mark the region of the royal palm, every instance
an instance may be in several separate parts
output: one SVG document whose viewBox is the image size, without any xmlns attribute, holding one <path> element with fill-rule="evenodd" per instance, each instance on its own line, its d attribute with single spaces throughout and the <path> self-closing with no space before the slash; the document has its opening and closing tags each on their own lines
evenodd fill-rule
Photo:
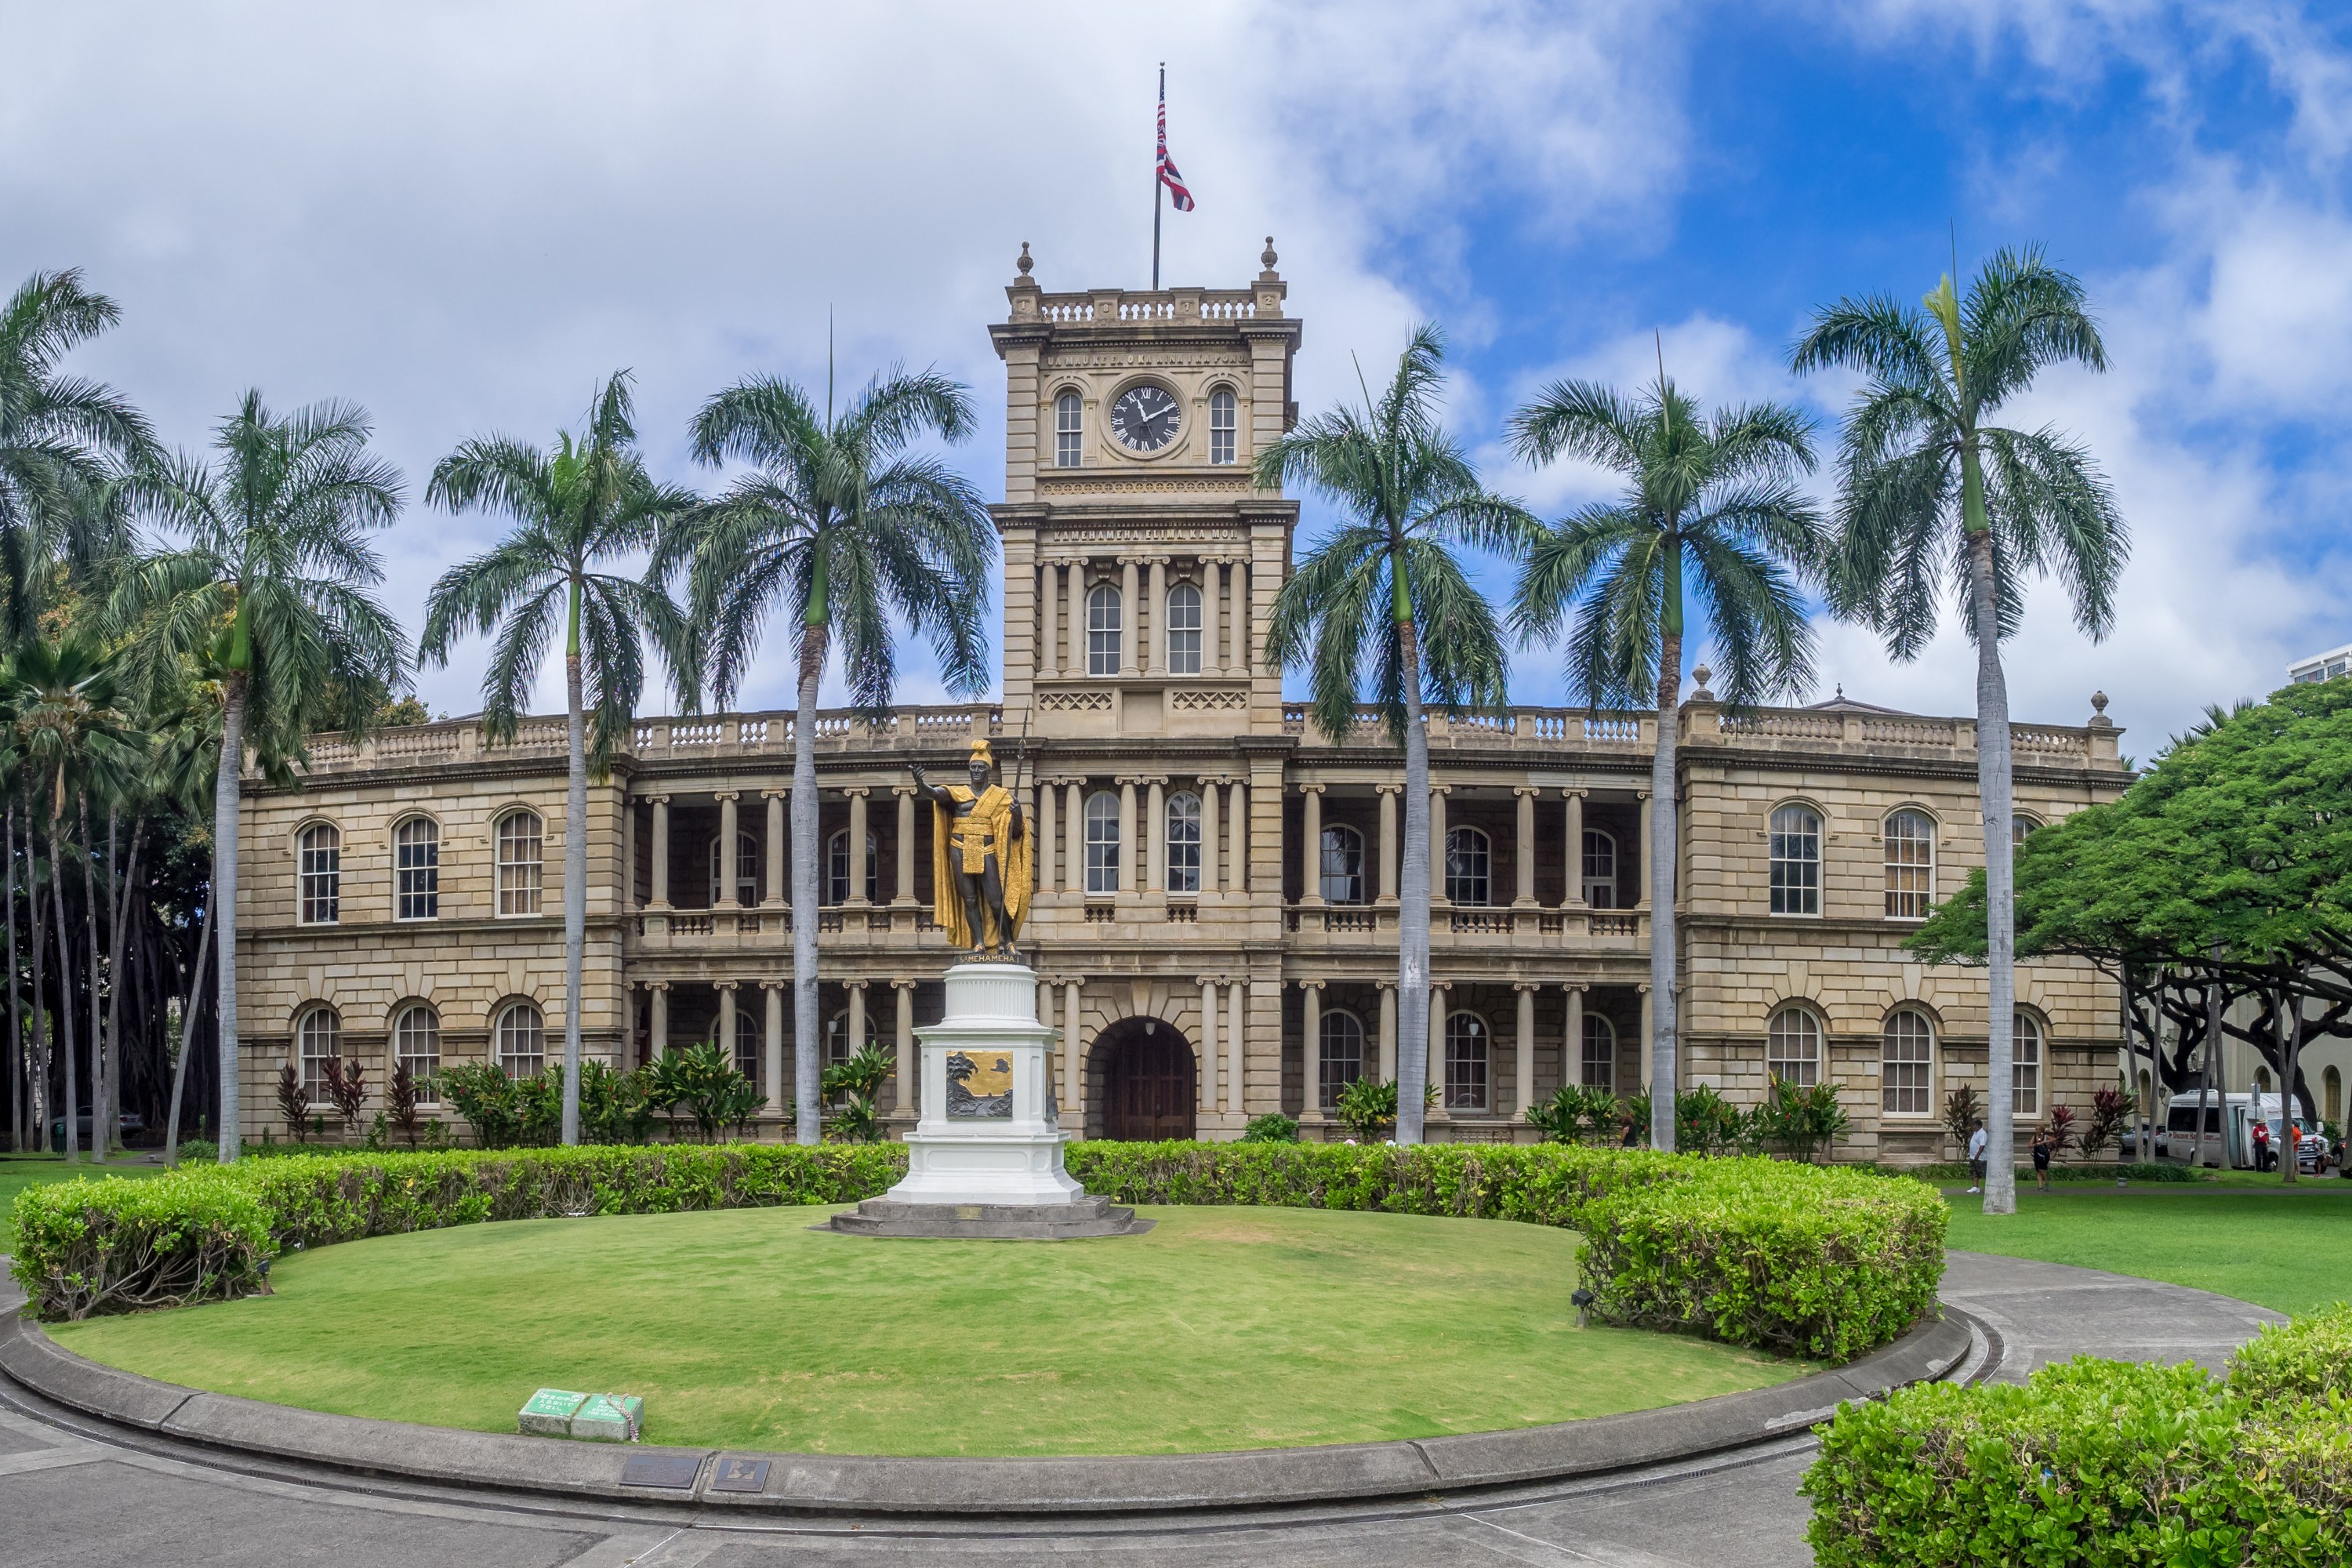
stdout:
<svg viewBox="0 0 2352 1568">
<path fill-rule="evenodd" d="M 948 690 L 961 695 L 984 689 L 989 677 L 983 610 L 995 550 L 994 526 L 976 489 L 936 458 L 906 450 L 926 434 L 961 442 L 975 426 L 971 397 L 961 385 L 929 372 L 877 377 L 837 417 L 788 381 L 749 378 L 710 398 L 694 421 L 694 450 L 703 463 L 750 466 L 664 552 L 660 569 L 686 571 L 699 655 L 715 701 L 723 710 L 740 690 L 771 615 L 787 613 L 798 633 L 793 778 L 791 800 L 796 1124 L 799 1142 L 815 1143 L 821 1132 L 817 952 L 818 859 L 814 721 L 821 681 L 837 633 L 841 668 L 854 704 L 872 715 L 888 710 L 896 679 L 898 626 L 929 639 Z"/>
<path fill-rule="evenodd" d="M 362 411 L 329 402 L 278 416 L 252 391 L 216 429 L 212 463 L 174 457 L 136 484 L 138 503 L 175 539 L 135 564 L 116 594 L 116 617 L 132 631 L 151 694 L 184 682 L 188 658 L 201 654 L 220 680 L 223 714 L 215 795 L 213 897 L 223 910 L 236 909 L 241 763 L 249 746 L 268 767 L 299 752 L 311 728 L 364 725 L 386 691 L 404 680 L 409 662 L 397 623 L 373 595 L 383 571 L 367 534 L 394 521 L 402 501 L 399 473 L 367 449 L 372 427 Z M 219 1159 L 234 1162 L 240 1149 L 235 921 L 220 921 L 216 931 L 221 1110 Z"/>
<path fill-rule="evenodd" d="M 1436 420 L 1444 344 L 1436 328 L 1416 329 L 1382 395 L 1307 420 L 1257 456 L 1254 480 L 1264 489 L 1293 479 L 1338 505 L 1344 518 L 1299 563 L 1276 597 L 1266 633 L 1266 658 L 1276 668 L 1307 667 L 1315 725 L 1334 740 L 1349 733 L 1365 689 L 1405 756 L 1405 815 L 1399 913 L 1398 1142 L 1423 1139 L 1429 1054 L 1430 794 L 1424 701 L 1448 708 L 1497 708 L 1506 700 L 1507 652 L 1501 627 L 1452 552 L 1460 543 L 1513 552 L 1524 546 L 1537 525 L 1522 508 L 1485 489 L 1468 458 Z"/>
<path fill-rule="evenodd" d="M 1514 450 L 1534 463 L 1568 456 L 1610 469 L 1625 482 L 1616 500 L 1582 508 L 1545 529 L 1527 552 L 1515 596 L 1512 622 L 1527 639 L 1565 637 L 1569 684 L 1593 706 L 1655 706 L 1657 731 L 1651 787 L 1652 1140 L 1662 1150 L 1675 1147 L 1677 1058 L 1675 894 L 1678 692 L 1688 624 L 1694 609 L 1706 619 L 1730 703 L 1752 703 L 1800 691 L 1810 679 L 1812 644 L 1799 583 L 1818 566 L 1823 534 L 1820 519 L 1791 481 L 1815 462 L 1805 417 L 1771 404 L 1704 414 L 1663 374 L 1653 389 L 1632 400 L 1601 384 L 1556 382 L 1510 421 Z"/>
<path fill-rule="evenodd" d="M 1949 275 L 1914 310 L 1885 296 L 1844 300 L 1822 310 L 1791 355 L 1798 372 L 1836 366 L 1859 372 L 1867 379 L 1847 417 L 1830 583 L 1832 605 L 1879 631 L 1895 658 L 1913 658 L 1935 634 L 1945 593 L 1955 595 L 1977 653 L 1978 775 L 1987 869 L 1989 991 L 1987 1213 L 2013 1212 L 2013 927 L 2011 750 L 2000 640 L 2022 619 L 2021 577 L 2053 569 L 2066 586 L 2079 627 L 2102 637 L 2112 621 L 2112 595 L 2126 555 L 2126 531 L 2106 483 L 2084 447 L 2046 426 L 2031 432 L 1990 423 L 2004 404 L 2028 390 L 2042 368 L 2068 361 L 2104 370 L 2106 358 L 2079 282 L 2031 248 L 1992 256 L 1961 300 Z"/>
<path fill-rule="evenodd" d="M 493 549 L 446 572 L 429 595 L 420 658 L 445 663 L 453 639 L 471 632 L 497 633 L 483 681 L 485 727 L 492 742 L 511 742 L 558 625 L 565 638 L 568 784 L 563 894 L 566 951 L 566 1006 L 561 1136 L 566 1145 L 578 1142 L 586 879 L 587 782 L 591 755 L 601 769 L 632 722 L 644 681 L 643 632 L 675 662 L 681 639 L 681 620 L 666 593 L 634 579 L 594 570 L 613 557 L 652 549 L 665 522 L 683 513 L 695 498 L 651 479 L 637 455 L 627 374 L 616 373 L 597 394 L 578 438 L 564 431 L 549 452 L 499 436 L 467 441 L 436 467 L 426 499 L 459 512 L 477 507 L 507 514 L 519 525 Z"/>
</svg>

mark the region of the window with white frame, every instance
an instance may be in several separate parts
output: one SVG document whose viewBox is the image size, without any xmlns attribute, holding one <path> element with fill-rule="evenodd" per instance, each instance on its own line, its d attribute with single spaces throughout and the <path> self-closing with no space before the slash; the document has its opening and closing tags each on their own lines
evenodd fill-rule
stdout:
<svg viewBox="0 0 2352 1568">
<path fill-rule="evenodd" d="M 437 919 L 439 830 L 437 824 L 428 817 L 412 817 L 402 820 L 394 828 L 396 919 L 405 921 Z"/>
<path fill-rule="evenodd" d="M 416 1102 L 421 1106 L 436 1106 L 440 1101 L 435 1081 L 440 1064 L 440 1039 L 437 1016 L 431 1006 L 416 1003 L 403 1009 L 394 1020 L 393 1037 L 394 1069 L 405 1066 L 414 1085 Z"/>
<path fill-rule="evenodd" d="M 1165 805 L 1164 839 L 1166 890 L 1171 894 L 1192 895 L 1200 893 L 1202 872 L 1202 797 L 1187 790 L 1170 795 Z"/>
<path fill-rule="evenodd" d="M 759 845 L 752 833 L 738 830 L 736 857 L 736 901 L 748 906 L 758 903 Z M 714 835 L 709 846 L 709 902 L 713 905 L 719 904 L 724 883 L 724 873 L 721 836 Z"/>
<path fill-rule="evenodd" d="M 1321 832 L 1319 890 L 1322 898 L 1329 903 L 1360 904 L 1365 902 L 1364 844 L 1362 836 L 1356 828 L 1341 824 L 1324 826 Z"/>
<path fill-rule="evenodd" d="M 1583 1019 L 1580 1050 L 1580 1081 L 1587 1086 L 1613 1091 L 1617 1046 L 1615 1028 L 1611 1019 L 1587 1012 Z"/>
<path fill-rule="evenodd" d="M 1055 461 L 1056 467 L 1070 468 L 1080 466 L 1082 459 L 1083 414 L 1082 399 L 1076 391 L 1065 391 L 1057 396 L 1055 405 Z"/>
<path fill-rule="evenodd" d="M 1482 829 L 1465 826 L 1449 829 L 1445 847 L 1445 895 L 1450 901 L 1460 905 L 1485 906 L 1490 902 L 1491 881 L 1490 873 L 1491 855 L 1488 837 Z"/>
<path fill-rule="evenodd" d="M 1324 1009 L 1318 1025 L 1319 1107 L 1325 1110 L 1335 1108 L 1341 1089 L 1363 1078 L 1365 1035 L 1363 1025 L 1353 1014 L 1340 1009 Z"/>
<path fill-rule="evenodd" d="M 1097 791 L 1086 800 L 1084 816 L 1086 892 L 1091 896 L 1111 896 L 1118 891 L 1122 845 L 1119 798 L 1108 791 Z"/>
<path fill-rule="evenodd" d="M 542 1013 L 534 1004 L 520 1002 L 509 1005 L 500 1013 L 493 1034 L 498 1064 L 510 1079 L 537 1077 L 545 1068 L 545 1029 Z"/>
<path fill-rule="evenodd" d="M 1775 1013 L 1769 1025 L 1766 1057 L 1768 1076 L 1797 1088 L 1811 1088 L 1821 1081 L 1822 1034 L 1818 1019 L 1806 1008 L 1790 1006 Z"/>
<path fill-rule="evenodd" d="M 1190 583 L 1178 583 L 1167 594 L 1166 656 L 1170 673 L 1179 675 L 1199 675 L 1202 666 L 1202 602 L 1201 588 Z"/>
<path fill-rule="evenodd" d="M 326 1101 L 330 1080 L 328 1064 L 340 1058 L 340 1017 L 331 1007 L 320 1005 L 310 1008 L 302 1016 L 297 1026 L 300 1080 L 305 1095 L 316 1105 Z"/>
<path fill-rule="evenodd" d="M 1087 669 L 1090 676 L 1115 676 L 1121 672 L 1123 622 L 1120 592 L 1116 586 L 1107 583 L 1096 585 L 1087 595 Z"/>
<path fill-rule="evenodd" d="M 1898 1008 L 1888 1015 L 1884 1026 L 1882 1047 L 1882 1111 L 1888 1115 L 1924 1116 L 1933 1111 L 1933 1027 L 1927 1016 L 1914 1008 Z"/>
<path fill-rule="evenodd" d="M 848 1012 L 845 1008 L 834 1014 L 826 1022 L 824 1037 L 823 1066 L 827 1068 L 846 1064 L 865 1042 L 851 1040 Z M 826 1096 L 824 1103 L 829 1107 L 837 1109 L 847 1105 L 850 1091 L 842 1088 Z M 870 1031 L 872 1020 L 868 1018 L 866 1025 Z"/>
<path fill-rule="evenodd" d="M 1210 403 L 1210 462 L 1213 465 L 1229 465 L 1236 462 L 1237 400 L 1232 389 L 1220 387 L 1212 393 Z"/>
<path fill-rule="evenodd" d="M 2012 1113 L 2021 1117 L 2039 1117 L 2042 1057 L 2042 1031 L 2035 1016 L 2019 1010 L 2013 1016 L 2012 1071 Z"/>
<path fill-rule="evenodd" d="M 2011 824 L 2011 838 L 2013 846 L 2022 845 L 2028 837 L 2042 825 L 2036 817 L 2023 813 L 2012 814 Z"/>
<path fill-rule="evenodd" d="M 1617 907 L 1617 871 L 1616 845 L 1613 836 L 1602 830 L 1585 829 L 1582 836 L 1580 879 L 1582 896 L 1587 905 L 1596 909 L 1612 909 Z"/>
<path fill-rule="evenodd" d="M 495 832 L 498 913 L 502 916 L 541 914 L 543 877 L 543 824 L 536 813 L 520 809 L 499 818 Z"/>
<path fill-rule="evenodd" d="M 1885 863 L 1885 907 L 1888 918 L 1911 920 L 1927 918 L 1934 888 L 1935 824 L 1924 812 L 1907 808 L 1891 813 L 1885 821 L 1883 834 Z"/>
<path fill-rule="evenodd" d="M 299 885 L 300 922 L 310 924 L 331 924 L 339 921 L 340 883 L 340 831 L 330 824 L 320 823 L 303 828 L 299 839 Z"/>
<path fill-rule="evenodd" d="M 1456 1011 L 1446 1018 L 1444 1044 L 1444 1106 L 1449 1110 L 1482 1110 L 1487 1108 L 1490 1063 L 1490 1034 L 1485 1020 L 1474 1012 Z"/>
<path fill-rule="evenodd" d="M 1780 806 L 1770 817 L 1769 842 L 1770 912 L 1777 915 L 1816 915 L 1820 914 L 1822 821 L 1817 813 L 1799 804 Z"/>
<path fill-rule="evenodd" d="M 848 901 L 853 882 L 849 829 L 837 829 L 827 838 L 824 897 L 820 901 L 827 905 L 839 905 Z M 864 898 L 869 902 L 875 901 L 878 889 L 878 838 L 870 828 L 866 837 L 866 866 Z"/>
<path fill-rule="evenodd" d="M 761 1023 L 757 1013 L 741 1005 L 740 1000 L 735 1014 L 735 1031 L 732 1061 L 736 1071 L 755 1083 L 759 1080 L 761 1048 Z"/>
</svg>

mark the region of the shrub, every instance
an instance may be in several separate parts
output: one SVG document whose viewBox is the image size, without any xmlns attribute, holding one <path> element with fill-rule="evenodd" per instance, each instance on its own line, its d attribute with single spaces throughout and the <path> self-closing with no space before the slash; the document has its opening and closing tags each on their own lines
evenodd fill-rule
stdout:
<svg viewBox="0 0 2352 1568">
<path fill-rule="evenodd" d="M 1942 1120 L 1947 1135 L 1956 1149 L 1965 1153 L 1973 1131 L 1984 1119 L 1985 1111 L 1982 1100 L 1973 1085 L 1964 1084 L 1952 1089 L 1946 1097 Z"/>
<path fill-rule="evenodd" d="M 2078 1136 L 2078 1149 L 2085 1158 L 2095 1155 L 2113 1144 L 2120 1149 L 2126 1143 L 2137 1102 L 2134 1094 L 2112 1087 L 2098 1089 L 2093 1094 L 2091 1117 Z"/>
<path fill-rule="evenodd" d="M 1776 1076 L 1769 1085 L 1765 1101 L 1752 1116 L 1754 1132 L 1762 1142 L 1776 1146 L 1799 1163 L 1808 1163 L 1848 1131 L 1849 1120 L 1839 1100 L 1839 1086 L 1828 1079 L 1811 1086 L 1793 1085 Z"/>
<path fill-rule="evenodd" d="M 2235 1354 L 2227 1382 L 2231 1391 L 2261 1405 L 2302 1400 L 2323 1402 L 2333 1396 L 2352 1400 L 2352 1306 L 2340 1302 L 2326 1310 L 2303 1318 L 2287 1326 L 2267 1326 Z"/>
<path fill-rule="evenodd" d="M 651 1065 L 648 1094 L 653 1104 L 673 1111 L 683 1104 L 703 1142 L 715 1142 L 725 1127 L 741 1127 L 766 1101 L 746 1076 L 737 1070 L 717 1041 L 709 1041 L 688 1049 L 669 1052 Z"/>
<path fill-rule="evenodd" d="M 1346 1136 L 1361 1143 L 1380 1142 L 1392 1136 L 1398 1114 L 1398 1093 L 1396 1082 L 1360 1078 L 1344 1086 L 1336 1098 L 1335 1112 Z"/>
<path fill-rule="evenodd" d="M 1277 1112 L 1265 1114 L 1252 1119 L 1245 1126 L 1240 1141 L 1246 1143 L 1297 1143 L 1299 1140 L 1299 1123 L 1294 1120 Z"/>
<path fill-rule="evenodd" d="M 830 1119 L 826 1134 L 835 1142 L 869 1143 L 881 1141 L 883 1131 L 876 1102 L 881 1086 L 896 1068 L 894 1059 L 870 1041 L 846 1060 L 824 1068 L 820 1085 L 827 1095 L 843 1095 L 845 1102 Z"/>
<path fill-rule="evenodd" d="M 618 1071 L 594 1057 L 583 1059 L 579 1099 L 581 1139 L 584 1144 L 643 1144 L 649 1141 L 656 1114 L 650 1097 L 650 1074 L 646 1068 Z"/>
<path fill-rule="evenodd" d="M 297 1069 L 291 1062 L 282 1066 L 276 1089 L 276 1097 L 281 1114 L 296 1142 L 307 1140 L 310 1103 Z"/>
<path fill-rule="evenodd" d="M 1547 1142 L 1565 1143 L 1601 1140 L 1614 1128 L 1618 1109 L 1613 1096 L 1605 1089 L 1579 1083 L 1561 1086 L 1549 1099 L 1528 1108 L 1526 1119 L 1539 1130 Z"/>
<path fill-rule="evenodd" d="M 20 1194 L 12 1212 L 16 1238 L 14 1273 L 46 1318 L 79 1318 L 267 1292 L 267 1261 L 273 1252 L 266 1209 L 238 1172 L 197 1164 L 144 1181 L 84 1178 L 31 1187 Z"/>
<path fill-rule="evenodd" d="M 1727 1154 L 1741 1148 L 1748 1138 L 1749 1117 L 1721 1096 L 1712 1086 L 1703 1084 L 1676 1095 L 1676 1146 L 1680 1152 L 1700 1154 Z"/>
</svg>

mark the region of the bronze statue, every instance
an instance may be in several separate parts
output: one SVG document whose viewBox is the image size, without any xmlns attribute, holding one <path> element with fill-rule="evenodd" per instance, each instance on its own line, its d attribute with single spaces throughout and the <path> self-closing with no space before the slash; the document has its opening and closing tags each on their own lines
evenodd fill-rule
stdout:
<svg viewBox="0 0 2352 1568">
<path fill-rule="evenodd" d="M 993 761 L 987 741 L 975 742 L 970 761 L 970 784 L 930 785 L 919 763 L 909 763 L 917 785 L 934 804 L 934 917 L 955 946 L 1004 959 L 1013 957 L 1013 943 L 1031 896 L 1033 858 L 1022 808 L 1011 792 L 992 781 Z"/>
</svg>

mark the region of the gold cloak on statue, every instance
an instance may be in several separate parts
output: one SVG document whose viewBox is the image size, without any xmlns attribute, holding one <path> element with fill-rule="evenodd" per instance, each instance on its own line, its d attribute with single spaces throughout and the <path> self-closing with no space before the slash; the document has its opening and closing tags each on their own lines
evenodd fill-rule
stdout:
<svg viewBox="0 0 2352 1568">
<path fill-rule="evenodd" d="M 1012 834 L 1013 795 L 1000 784 L 977 794 L 965 784 L 942 786 L 956 803 L 974 802 L 970 815 L 961 816 L 934 800 L 934 921 L 947 931 L 952 946 L 968 950 L 975 945 L 952 872 L 956 868 L 978 875 L 990 855 L 996 858 L 1010 931 L 986 933 L 985 947 L 1009 946 L 1023 924 L 1030 902 L 1033 879 L 1032 836 L 1027 830 L 1016 837 Z M 993 913 L 982 899 L 982 919 L 993 924 Z"/>
</svg>

